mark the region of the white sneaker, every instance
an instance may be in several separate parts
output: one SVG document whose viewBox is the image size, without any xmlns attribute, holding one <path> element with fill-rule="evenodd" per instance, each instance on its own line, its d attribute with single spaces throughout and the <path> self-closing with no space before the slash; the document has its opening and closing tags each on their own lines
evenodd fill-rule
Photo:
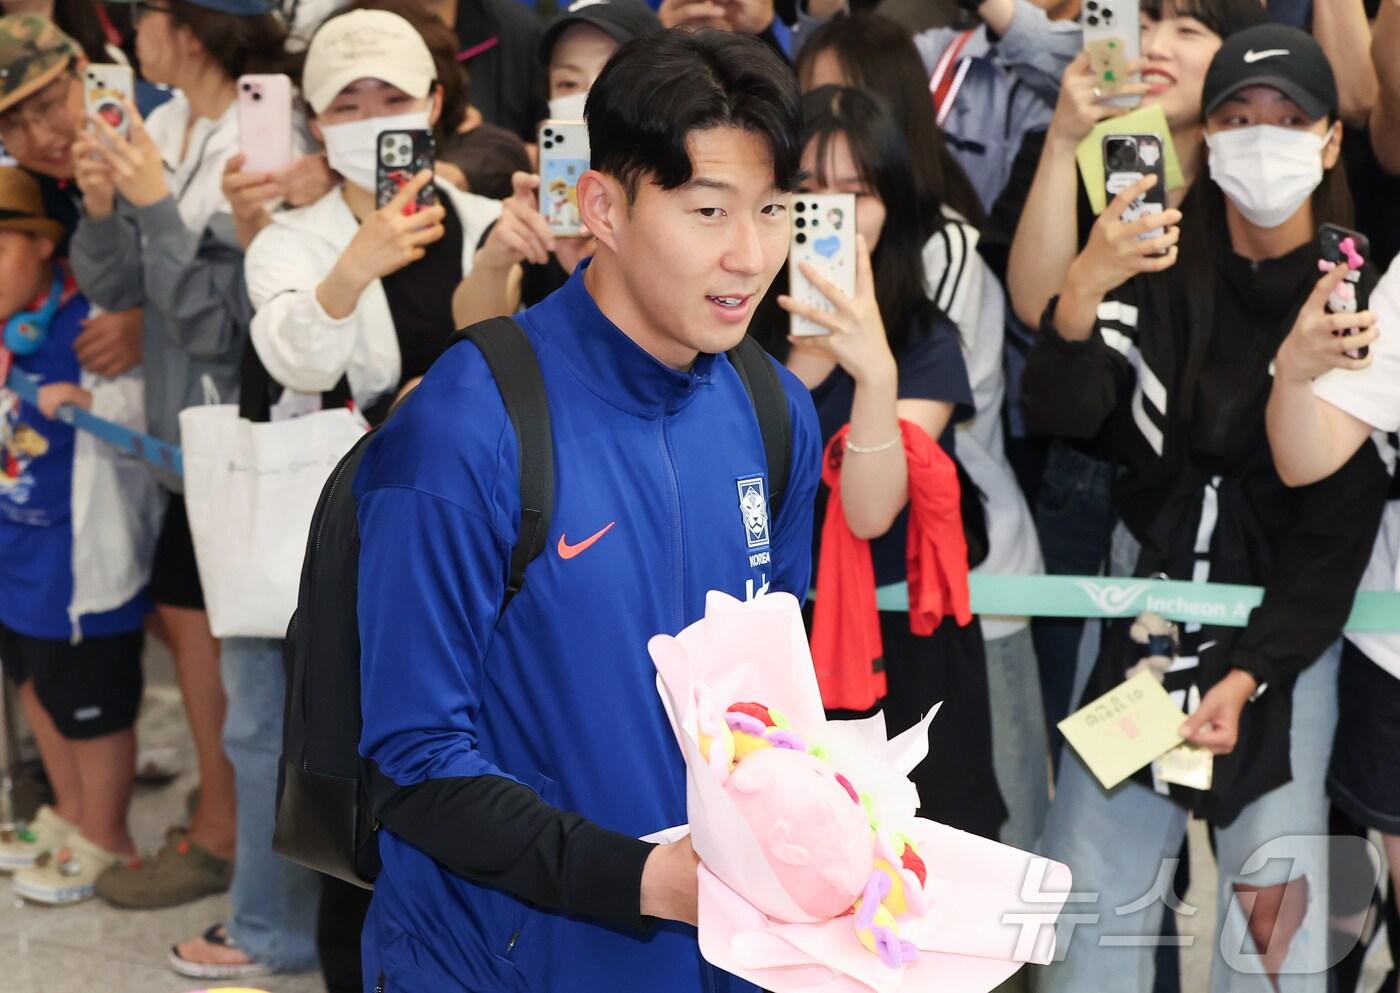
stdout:
<svg viewBox="0 0 1400 993">
<path fill-rule="evenodd" d="M 10 873 L 33 865 L 43 852 L 57 849 L 77 830 L 77 826 L 60 817 L 49 805 L 42 805 L 31 822 L 22 829 L 15 831 L 8 839 L 0 835 L 0 872 Z"/>
<path fill-rule="evenodd" d="M 121 862 L 123 857 L 100 847 L 74 832 L 63 847 L 52 852 L 46 852 L 34 865 L 16 872 L 14 883 L 15 894 L 27 900 L 56 905 L 77 903 L 94 897 L 98 877 L 110 867 Z"/>
</svg>

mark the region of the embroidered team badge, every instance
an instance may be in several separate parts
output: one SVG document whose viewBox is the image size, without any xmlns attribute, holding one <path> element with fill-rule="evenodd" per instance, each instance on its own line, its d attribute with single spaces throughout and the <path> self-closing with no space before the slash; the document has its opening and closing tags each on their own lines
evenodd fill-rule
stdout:
<svg viewBox="0 0 1400 993">
<path fill-rule="evenodd" d="M 738 480 L 737 484 L 740 507 L 744 528 L 747 547 L 751 549 L 770 545 L 768 508 L 763 477 L 757 476 Z"/>
</svg>

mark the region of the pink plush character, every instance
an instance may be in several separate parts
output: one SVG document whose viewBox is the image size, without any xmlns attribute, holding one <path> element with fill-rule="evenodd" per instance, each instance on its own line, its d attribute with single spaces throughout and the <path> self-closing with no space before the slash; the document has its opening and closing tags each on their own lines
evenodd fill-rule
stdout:
<svg viewBox="0 0 1400 993">
<path fill-rule="evenodd" d="M 799 907 L 814 917 L 826 919 L 844 915 L 861 895 L 874 867 L 875 850 L 866 812 L 828 764 L 807 753 L 790 748 L 774 747 L 753 752 L 738 763 L 724 786 L 760 844 L 778 880 Z"/>
</svg>

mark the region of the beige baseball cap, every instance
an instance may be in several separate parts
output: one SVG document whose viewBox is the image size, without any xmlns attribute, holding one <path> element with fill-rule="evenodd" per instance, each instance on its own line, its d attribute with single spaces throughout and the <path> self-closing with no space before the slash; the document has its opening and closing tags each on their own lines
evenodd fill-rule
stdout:
<svg viewBox="0 0 1400 993">
<path fill-rule="evenodd" d="M 314 113 L 321 113 L 348 84 L 360 79 L 369 78 L 383 81 L 416 98 L 427 97 L 436 80 L 436 67 L 427 45 L 414 27 L 398 14 L 381 10 L 356 10 L 328 19 L 314 36 L 307 51 L 302 80 L 303 92 Z"/>
</svg>

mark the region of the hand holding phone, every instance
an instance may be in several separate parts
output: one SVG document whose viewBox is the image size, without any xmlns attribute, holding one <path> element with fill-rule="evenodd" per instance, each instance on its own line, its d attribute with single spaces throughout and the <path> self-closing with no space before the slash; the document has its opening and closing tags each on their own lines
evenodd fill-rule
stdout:
<svg viewBox="0 0 1400 993">
<path fill-rule="evenodd" d="M 590 167 L 591 159 L 587 127 L 583 122 L 549 119 L 541 124 L 539 135 L 539 209 L 555 236 L 580 236 L 586 234 L 578 208 L 577 181 Z"/>
<path fill-rule="evenodd" d="M 434 167 L 435 144 L 431 132 L 426 130 L 383 131 L 377 138 L 376 203 L 380 209 L 388 204 L 414 177 L 424 170 L 432 171 Z M 430 182 L 422 187 L 413 200 L 405 208 L 405 214 L 411 214 L 423 209 L 434 206 L 438 203 L 436 187 Z"/>
<path fill-rule="evenodd" d="M 1365 312 L 1369 307 L 1369 292 L 1375 281 L 1370 263 L 1371 249 L 1366 235 L 1332 224 L 1322 224 L 1318 231 L 1319 253 L 1318 269 L 1323 272 L 1330 272 L 1345 263 L 1349 270 L 1346 276 L 1329 294 L 1325 307 L 1328 314 Z M 1365 359 L 1369 354 L 1369 346 L 1362 347 L 1345 353 L 1353 359 Z M 1356 333 L 1356 327 L 1335 332 L 1346 338 Z"/>
<path fill-rule="evenodd" d="M 1131 187 L 1148 175 L 1156 176 L 1156 183 L 1136 197 L 1121 214 L 1123 223 L 1131 223 L 1146 215 L 1163 213 L 1168 206 L 1162 138 L 1154 134 L 1110 134 L 1103 137 L 1102 148 L 1104 164 L 1106 201 L 1111 201 L 1122 191 Z M 1136 236 L 1144 241 L 1160 238 L 1166 233 L 1164 227 L 1155 227 Z"/>
<path fill-rule="evenodd" d="M 280 171 L 292 162 L 292 86 L 290 78 L 282 74 L 252 74 L 239 77 L 237 84 L 237 115 L 239 127 L 240 149 L 245 158 L 244 169 L 249 172 L 272 173 Z"/>
</svg>

